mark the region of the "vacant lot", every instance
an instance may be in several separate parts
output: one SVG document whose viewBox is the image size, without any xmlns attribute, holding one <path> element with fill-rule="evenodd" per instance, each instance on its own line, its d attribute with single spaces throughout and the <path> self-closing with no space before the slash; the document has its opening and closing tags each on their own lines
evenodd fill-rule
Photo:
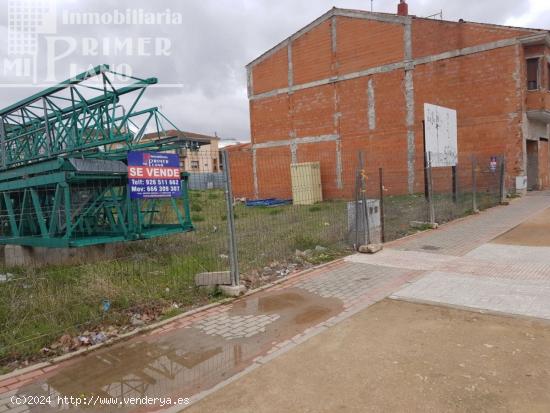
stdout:
<svg viewBox="0 0 550 413">
<path fill-rule="evenodd" d="M 106 336 L 115 335 L 156 319 L 170 317 L 190 308 L 221 298 L 217 291 L 205 291 L 194 287 L 194 275 L 200 272 L 229 269 L 228 255 L 226 210 L 223 192 L 219 190 L 191 191 L 191 212 L 196 231 L 173 236 L 125 244 L 117 247 L 119 259 L 82 265 L 35 269 L 21 268 L 4 268 L 0 271 L 9 280 L 0 284 L 0 364 L 11 369 L 22 359 L 47 357 L 87 343 L 75 343 L 74 337 L 84 332 L 105 332 Z M 243 280 L 253 287 L 285 275 L 290 271 L 328 261 L 352 252 L 350 242 L 355 238 L 348 232 L 347 201 L 328 201 L 312 206 L 249 207 L 239 204 L 235 207 L 239 262 Z M 427 219 L 424 195 L 386 197 L 386 241 L 411 233 L 410 221 Z M 447 197 L 436 197 L 437 212 L 443 221 L 467 214 L 471 211 L 471 197 L 461 196 L 456 204 Z M 63 343 L 55 342 L 65 333 L 73 338 L 73 344 L 65 338 Z"/>
</svg>

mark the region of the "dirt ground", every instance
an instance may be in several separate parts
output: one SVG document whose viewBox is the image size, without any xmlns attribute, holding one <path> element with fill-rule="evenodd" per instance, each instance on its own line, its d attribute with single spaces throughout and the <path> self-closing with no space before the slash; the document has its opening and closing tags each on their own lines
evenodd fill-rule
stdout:
<svg viewBox="0 0 550 413">
<path fill-rule="evenodd" d="M 492 241 L 493 243 L 511 245 L 536 246 L 550 246 L 550 209 L 547 209 L 531 218 Z"/>
<path fill-rule="evenodd" d="M 321 334 L 218 391 L 184 411 L 193 413 L 202 412 L 459 412 L 550 412 L 550 325 L 535 321 L 483 314 L 447 308 L 389 300 L 384 300 Z"/>
</svg>

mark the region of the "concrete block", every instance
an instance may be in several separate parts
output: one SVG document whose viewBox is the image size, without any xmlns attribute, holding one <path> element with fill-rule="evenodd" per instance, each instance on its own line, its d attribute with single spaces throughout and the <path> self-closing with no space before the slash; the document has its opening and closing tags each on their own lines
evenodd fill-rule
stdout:
<svg viewBox="0 0 550 413">
<path fill-rule="evenodd" d="M 367 245 L 363 245 L 359 247 L 359 252 L 362 253 L 374 254 L 382 250 L 383 248 L 382 244 L 369 244 Z"/>
<path fill-rule="evenodd" d="M 438 223 L 432 223 L 420 221 L 411 221 L 409 225 L 410 225 L 410 227 L 417 229 L 437 229 L 438 227 Z"/>
<path fill-rule="evenodd" d="M 7 266 L 15 266 L 38 267 L 47 265 L 80 264 L 89 263 L 108 259 L 112 259 L 116 257 L 117 249 L 113 244 L 104 244 L 78 248 L 56 248 L 34 247 L 18 245 L 5 245 L 4 252 L 5 262 Z"/>
<path fill-rule="evenodd" d="M 219 287 L 223 294 L 232 297 L 237 297 L 245 293 L 246 291 L 246 287 L 242 285 L 235 286 L 227 285 L 223 285 Z"/>
<path fill-rule="evenodd" d="M 217 272 L 208 272 L 200 273 L 195 275 L 195 286 L 206 286 L 227 285 L 231 285 L 231 276 L 229 271 L 219 271 Z"/>
</svg>

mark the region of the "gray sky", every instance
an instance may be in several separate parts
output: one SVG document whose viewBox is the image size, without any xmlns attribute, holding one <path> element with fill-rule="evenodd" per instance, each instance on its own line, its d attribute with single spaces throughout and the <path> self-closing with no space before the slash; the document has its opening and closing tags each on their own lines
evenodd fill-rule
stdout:
<svg viewBox="0 0 550 413">
<path fill-rule="evenodd" d="M 56 80 L 68 79 L 71 65 L 81 69 L 102 63 L 113 65 L 128 64 L 136 77 L 158 77 L 163 84 L 180 84 L 184 86 L 159 87 L 147 92 L 143 107 L 160 105 L 163 111 L 180 129 L 245 140 L 249 139 L 249 122 L 244 65 L 334 6 L 370 10 L 370 0 L 156 0 L 56 0 L 56 32 L 42 35 L 39 45 L 39 56 L 59 56 L 72 47 L 67 57 L 55 61 Z M 426 16 L 443 10 L 444 18 L 451 20 L 458 19 L 550 29 L 550 0 L 408 0 L 410 14 Z M 73 12 L 96 13 L 114 13 L 114 8 L 123 13 L 128 9 L 150 12 L 181 13 L 181 24 L 159 25 L 77 25 L 63 23 L 63 13 Z M 145 56 L 142 50 L 133 49 L 132 55 L 111 52 L 114 39 L 131 39 L 135 42 L 140 38 L 168 38 L 171 43 L 168 56 Z M 27 87 L 4 87 L 20 83 L 21 79 L 3 67 L 0 71 L 1 97 L 0 106 L 3 107 L 38 90 Z M 1 0 L 0 27 L 0 53 L 3 59 L 12 59 L 8 54 L 8 25 L 7 0 Z M 374 0 L 374 11 L 395 12 L 399 0 Z M 85 50 L 84 42 L 94 40 L 107 43 L 95 53 Z M 44 82 L 47 76 L 45 64 L 39 64 L 37 82 Z M 45 35 L 57 39 L 56 43 L 46 44 Z M 145 53 L 153 52 L 157 49 L 145 46 Z M 30 3 L 34 0 L 19 0 Z"/>
</svg>

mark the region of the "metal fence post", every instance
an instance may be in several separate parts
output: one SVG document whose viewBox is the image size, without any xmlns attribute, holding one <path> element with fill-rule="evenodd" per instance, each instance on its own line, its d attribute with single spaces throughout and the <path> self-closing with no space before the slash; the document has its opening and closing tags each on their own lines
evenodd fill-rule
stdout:
<svg viewBox="0 0 550 413">
<path fill-rule="evenodd" d="M 476 159 L 474 155 L 472 158 L 472 211 L 474 214 L 478 212 L 477 199 L 477 157 Z"/>
<path fill-rule="evenodd" d="M 458 196 L 457 195 L 458 191 L 457 178 L 457 165 L 455 165 L 451 167 L 452 181 L 452 197 L 453 203 L 457 204 L 458 200 Z"/>
<path fill-rule="evenodd" d="M 227 214 L 228 234 L 229 253 L 230 269 L 232 286 L 238 286 L 240 283 L 240 278 L 238 260 L 238 254 L 234 220 L 233 199 L 231 175 L 228 151 L 222 151 L 223 163 L 223 172 L 225 180 L 225 193 Z"/>
<path fill-rule="evenodd" d="M 381 230 L 380 228 L 381 234 L 381 242 L 385 244 L 385 233 L 384 212 L 384 195 L 383 174 L 383 169 L 381 166 L 379 169 L 379 180 L 380 202 L 380 220 Z"/>
<path fill-rule="evenodd" d="M 360 170 L 358 167 L 356 171 L 355 182 L 355 237 L 355 248 L 358 252 L 360 247 L 359 242 L 359 199 L 360 193 L 359 195 L 360 187 Z"/>
<path fill-rule="evenodd" d="M 435 223 L 435 212 L 433 198 L 433 188 L 432 173 L 431 158 L 431 154 L 432 153 L 428 152 L 428 156 L 427 171 L 426 170 L 428 181 L 428 205 L 429 223 L 434 226 Z"/>
<path fill-rule="evenodd" d="M 506 195 L 505 174 L 505 160 L 504 156 L 502 156 L 500 166 L 500 196 L 500 203 L 505 205 L 506 201 Z"/>
<path fill-rule="evenodd" d="M 366 245 L 371 244 L 371 239 L 369 217 L 368 205 L 367 188 L 367 177 L 364 156 L 363 152 L 359 153 L 360 159 L 360 165 L 361 169 L 360 176 L 361 197 L 362 209 L 364 222 L 363 230 L 365 234 L 365 241 Z"/>
</svg>

